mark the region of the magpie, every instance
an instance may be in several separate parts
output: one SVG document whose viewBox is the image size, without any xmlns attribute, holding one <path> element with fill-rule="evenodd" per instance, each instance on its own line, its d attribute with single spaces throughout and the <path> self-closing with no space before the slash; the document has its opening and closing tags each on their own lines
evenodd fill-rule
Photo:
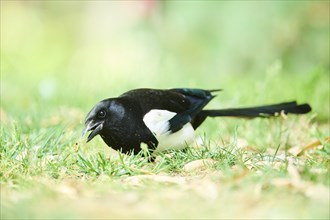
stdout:
<svg viewBox="0 0 330 220">
<path fill-rule="evenodd" d="M 148 89 L 144 88 L 127 91 L 118 97 L 105 99 L 97 103 L 88 114 L 85 120 L 85 126 L 82 132 L 82 137 L 87 132 L 91 131 L 86 142 L 90 141 L 99 134 L 106 144 L 116 150 L 120 150 L 124 153 L 131 153 L 136 154 L 141 151 L 141 143 L 145 143 L 151 152 L 158 152 L 170 149 L 182 149 L 194 140 L 194 132 L 204 121 L 208 117 L 219 117 L 223 116 L 251 118 L 277 116 L 281 114 L 304 114 L 311 111 L 311 106 L 307 103 L 298 105 L 295 101 L 263 106 L 243 108 L 234 108 L 215 110 L 204 110 L 204 107 L 216 96 L 213 94 L 222 90 L 209 90 L 185 88 L 165 89 L 167 90 L 155 89 Z"/>
</svg>

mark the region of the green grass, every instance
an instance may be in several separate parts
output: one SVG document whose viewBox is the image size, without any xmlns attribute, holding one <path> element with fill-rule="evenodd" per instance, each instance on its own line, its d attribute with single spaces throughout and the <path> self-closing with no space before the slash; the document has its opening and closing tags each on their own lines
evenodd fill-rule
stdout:
<svg viewBox="0 0 330 220">
<path fill-rule="evenodd" d="M 133 13 L 116 1 L 72 1 L 68 3 L 53 1 L 38 2 L 1 1 L 1 27 L 0 182 L 1 186 L 0 219 L 131 219 L 180 218 L 207 219 L 329 219 L 330 152 L 329 137 L 329 20 L 328 3 L 324 1 L 289 2 L 283 1 L 245 2 L 203 1 L 185 4 L 179 1 L 162 2 L 151 15 Z M 296 100 L 300 103 L 308 102 L 314 110 L 306 115 L 252 120 L 229 118 L 207 119 L 197 132 L 199 142 L 182 151 L 172 151 L 158 155 L 154 163 L 148 162 L 146 149 L 137 155 L 124 155 L 107 147 L 98 136 L 87 144 L 80 137 L 85 116 L 95 103 L 104 98 L 117 96 L 128 90 L 141 87 L 165 88 L 182 87 L 196 87 L 208 89 L 224 89 L 206 108 L 222 108 L 261 105 Z"/>
<path fill-rule="evenodd" d="M 1 219 L 52 218 L 139 218 L 227 218 L 283 218 L 326 219 L 329 214 L 329 175 L 330 149 L 327 126 L 315 122 L 312 115 L 307 116 L 291 116 L 287 119 L 259 119 L 247 121 L 225 119 L 221 124 L 228 120 L 226 128 L 217 127 L 220 133 L 210 140 L 207 134 L 201 134 L 201 141 L 198 147 L 194 146 L 184 151 L 174 151 L 158 156 L 155 163 L 150 163 L 144 156 L 149 152 L 142 152 L 137 155 L 124 155 L 118 152 L 110 151 L 99 138 L 88 144 L 78 139 L 82 125 L 77 121 L 74 126 L 50 125 L 35 129 L 18 126 L 18 122 L 2 124 L 1 131 Z M 321 144 L 298 155 L 309 143 L 319 140 Z M 187 169 L 189 162 L 208 158 L 209 161 Z"/>
</svg>

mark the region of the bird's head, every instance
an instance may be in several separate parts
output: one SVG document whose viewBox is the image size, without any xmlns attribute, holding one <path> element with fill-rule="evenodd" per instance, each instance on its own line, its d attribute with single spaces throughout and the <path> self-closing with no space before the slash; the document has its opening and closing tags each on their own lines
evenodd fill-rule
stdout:
<svg viewBox="0 0 330 220">
<path fill-rule="evenodd" d="M 109 117 L 109 101 L 105 100 L 103 100 L 95 105 L 90 111 L 86 117 L 85 122 L 85 126 L 82 132 L 81 137 L 83 137 L 87 131 L 92 131 L 89 135 L 87 139 L 87 143 L 91 140 L 103 130 L 107 122 L 107 118 Z"/>
<path fill-rule="evenodd" d="M 85 127 L 82 132 L 82 136 L 84 136 L 86 132 L 91 131 L 92 131 L 89 135 L 87 139 L 87 143 L 91 140 L 96 136 L 101 133 L 106 131 L 111 130 L 111 128 L 119 125 L 124 117 L 125 113 L 125 110 L 123 106 L 115 99 L 108 99 L 101 101 L 94 106 L 91 110 L 86 117 L 85 122 Z"/>
</svg>

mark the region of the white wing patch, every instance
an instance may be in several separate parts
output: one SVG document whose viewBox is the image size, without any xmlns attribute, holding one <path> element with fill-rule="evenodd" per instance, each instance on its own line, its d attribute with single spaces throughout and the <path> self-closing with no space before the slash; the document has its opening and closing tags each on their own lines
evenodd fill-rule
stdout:
<svg viewBox="0 0 330 220">
<path fill-rule="evenodd" d="M 159 135 L 166 133 L 169 129 L 169 120 L 175 116 L 177 114 L 176 113 L 165 110 L 161 110 L 155 109 L 150 111 L 144 116 L 143 120 L 146 125 L 154 134 Z"/>
<path fill-rule="evenodd" d="M 185 124 L 182 129 L 172 134 L 169 130 L 170 125 L 169 124 L 169 120 L 174 117 L 176 113 L 169 111 L 165 110 L 153 109 L 144 116 L 143 120 L 147 127 L 153 132 L 159 143 L 155 152 L 160 151 L 171 149 L 181 149 L 185 148 L 187 144 L 191 143 L 195 138 L 193 126 L 189 123 Z"/>
</svg>

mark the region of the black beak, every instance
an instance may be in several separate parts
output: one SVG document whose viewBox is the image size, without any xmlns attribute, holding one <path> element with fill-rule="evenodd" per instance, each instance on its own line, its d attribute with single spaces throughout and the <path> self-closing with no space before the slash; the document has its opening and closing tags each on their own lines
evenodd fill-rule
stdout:
<svg viewBox="0 0 330 220">
<path fill-rule="evenodd" d="M 95 122 L 91 121 L 89 123 L 88 122 L 82 132 L 81 136 L 82 138 L 85 134 L 87 132 L 92 130 L 92 131 L 89 135 L 87 139 L 87 143 L 88 142 L 94 138 L 95 136 L 99 134 L 99 133 L 103 128 L 103 122 L 99 122 L 93 123 Z"/>
</svg>

